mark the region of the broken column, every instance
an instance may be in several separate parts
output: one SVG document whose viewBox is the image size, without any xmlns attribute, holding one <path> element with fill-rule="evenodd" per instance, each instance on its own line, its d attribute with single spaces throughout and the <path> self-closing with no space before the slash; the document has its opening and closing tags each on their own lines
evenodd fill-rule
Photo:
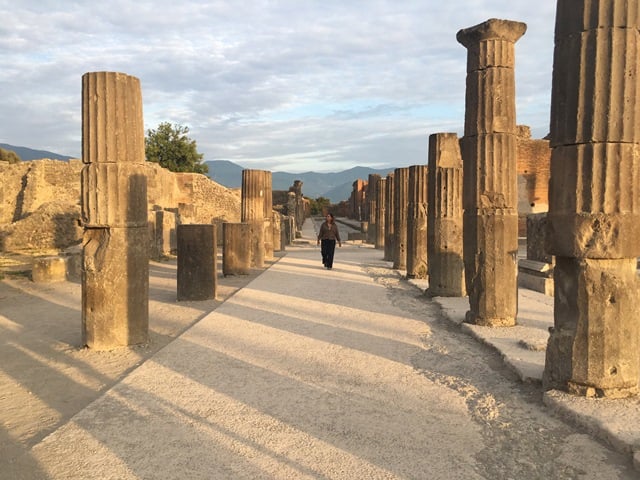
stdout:
<svg viewBox="0 0 640 480">
<path fill-rule="evenodd" d="M 372 244 L 376 244 L 377 228 L 377 192 L 378 180 L 380 179 L 380 175 L 376 174 L 369 174 L 368 180 L 366 198 L 368 207 L 367 210 L 368 214 L 367 219 L 368 223 L 367 238 L 367 243 Z"/>
<path fill-rule="evenodd" d="M 427 188 L 428 182 L 426 165 L 415 165 L 409 167 L 408 180 L 407 234 L 407 251 L 406 266 L 407 278 L 426 279 L 428 273 L 427 250 Z"/>
<path fill-rule="evenodd" d="M 217 261 L 216 226 L 212 224 L 187 224 L 177 226 L 177 301 L 183 301 L 187 300 L 196 301 L 215 299 L 217 283 Z"/>
<path fill-rule="evenodd" d="M 527 26 L 523 23 L 505 20 L 492 19 L 475 26 L 457 32 L 457 40 L 467 48 L 466 102 L 464 136 L 461 142 L 463 163 L 464 253 L 466 284 L 470 307 L 466 317 L 466 322 L 489 326 L 512 326 L 516 324 L 517 306 L 517 263 L 518 235 L 516 142 L 517 138 L 515 84 L 515 43 L 524 33 Z"/>
<path fill-rule="evenodd" d="M 385 220 L 386 198 L 386 178 L 378 178 L 376 190 L 376 223 L 375 248 L 378 249 L 384 249 L 385 233 Z"/>
<path fill-rule="evenodd" d="M 579 395 L 617 397 L 637 395 L 640 372 L 640 321 L 638 317 L 638 281 L 636 273 L 636 259 L 640 254 L 640 97 L 638 89 L 640 47 L 638 1 L 610 2 L 591 0 L 572 2 L 560 0 L 557 6 L 551 109 L 551 141 L 552 151 L 547 240 L 549 253 L 556 255 L 554 301 L 554 325 L 548 342 L 543 383 L 545 389 L 562 389 Z"/>
<path fill-rule="evenodd" d="M 263 177 L 264 185 L 264 230 L 265 228 L 264 239 L 265 259 L 273 260 L 274 256 L 274 230 L 272 222 L 273 221 L 272 174 L 270 171 L 264 171 Z"/>
<path fill-rule="evenodd" d="M 462 205 L 463 169 L 458 137 L 455 133 L 440 133 L 429 136 L 428 200 L 427 244 L 429 280 L 429 294 L 435 296 L 466 296 L 464 273 L 463 246 L 463 214 Z"/>
<path fill-rule="evenodd" d="M 82 78 L 82 157 L 85 164 L 81 177 L 82 220 L 84 226 L 82 288 L 82 342 L 88 347 L 103 350 L 124 346 L 148 342 L 148 283 L 149 239 L 147 204 L 147 179 L 145 171 L 145 152 L 141 89 L 137 78 L 122 73 L 110 72 L 85 73 Z"/>
<path fill-rule="evenodd" d="M 251 258 L 251 265 L 257 268 L 263 268 L 265 259 L 265 228 L 264 223 L 266 174 L 271 172 L 259 170 L 254 170 L 244 169 L 242 173 L 241 202 L 241 222 L 249 224 L 250 228 Z"/>
<path fill-rule="evenodd" d="M 384 220 L 385 228 L 384 251 L 384 261 L 393 261 L 394 250 L 393 246 L 394 234 L 394 216 L 395 212 L 394 205 L 394 190 L 395 186 L 393 173 L 388 173 L 385 184 L 385 216 Z"/>
<path fill-rule="evenodd" d="M 393 268 L 399 270 L 406 270 L 407 221 L 408 191 L 408 183 L 409 167 L 394 169 L 394 203 L 395 211 L 394 215 Z"/>
<path fill-rule="evenodd" d="M 229 223 L 225 222 L 223 225 L 223 261 L 222 263 L 224 276 L 235 275 L 247 275 L 250 273 L 251 259 L 251 246 L 250 225 L 246 223 Z"/>
</svg>

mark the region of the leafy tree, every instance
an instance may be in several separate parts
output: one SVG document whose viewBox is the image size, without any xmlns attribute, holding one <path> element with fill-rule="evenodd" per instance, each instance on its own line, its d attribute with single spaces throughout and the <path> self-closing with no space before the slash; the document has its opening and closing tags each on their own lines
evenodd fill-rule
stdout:
<svg viewBox="0 0 640 480">
<path fill-rule="evenodd" d="M 12 164 L 21 162 L 21 158 L 13 151 L 11 150 L 7 150 L 0 147 L 0 161 L 6 161 Z"/>
<path fill-rule="evenodd" d="M 187 135 L 189 131 L 188 127 L 177 124 L 173 125 L 168 122 L 162 122 L 156 130 L 149 129 L 145 140 L 145 151 L 147 161 L 156 162 L 163 167 L 175 172 L 192 172 L 206 174 L 208 171 L 208 166 L 202 162 L 203 155 L 198 153 L 195 140 L 190 139 Z"/>
<path fill-rule="evenodd" d="M 328 212 L 328 209 L 331 204 L 330 200 L 322 196 L 315 199 L 309 199 L 310 211 L 311 215 L 318 215 L 323 214 L 325 208 Z"/>
</svg>

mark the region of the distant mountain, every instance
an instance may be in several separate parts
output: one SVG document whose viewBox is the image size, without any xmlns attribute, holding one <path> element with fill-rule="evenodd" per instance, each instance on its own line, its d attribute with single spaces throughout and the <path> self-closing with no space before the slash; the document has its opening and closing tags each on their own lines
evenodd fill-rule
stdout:
<svg viewBox="0 0 640 480">
<path fill-rule="evenodd" d="M 387 169 L 375 169 L 357 166 L 344 171 L 328 173 L 306 172 L 297 174 L 285 172 L 272 172 L 272 190 L 288 190 L 295 180 L 303 181 L 302 191 L 304 196 L 315 199 L 321 196 L 330 199 L 333 204 L 348 199 L 351 193 L 353 182 L 358 179 L 368 180 L 369 174 L 378 174 L 384 176 L 393 171 L 391 167 Z M 232 162 L 224 160 L 205 161 L 209 168 L 209 177 L 218 183 L 229 188 L 235 188 L 240 187 L 243 167 Z"/>
<path fill-rule="evenodd" d="M 62 155 L 47 151 L 43 150 L 35 150 L 30 148 L 0 143 L 0 148 L 13 151 L 24 161 L 36 160 L 45 158 L 47 159 L 51 159 L 67 161 L 70 159 L 74 158 L 74 157 Z"/>
</svg>

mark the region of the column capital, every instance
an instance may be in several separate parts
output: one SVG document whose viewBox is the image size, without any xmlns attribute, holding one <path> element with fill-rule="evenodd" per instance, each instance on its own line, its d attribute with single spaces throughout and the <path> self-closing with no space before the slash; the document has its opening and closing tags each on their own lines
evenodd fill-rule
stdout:
<svg viewBox="0 0 640 480">
<path fill-rule="evenodd" d="M 456 35 L 457 41 L 467 48 L 471 48 L 483 41 L 494 40 L 501 40 L 514 43 L 525 34 L 527 27 L 525 23 L 515 21 L 498 19 L 493 18 L 474 26 L 459 30 Z"/>
</svg>

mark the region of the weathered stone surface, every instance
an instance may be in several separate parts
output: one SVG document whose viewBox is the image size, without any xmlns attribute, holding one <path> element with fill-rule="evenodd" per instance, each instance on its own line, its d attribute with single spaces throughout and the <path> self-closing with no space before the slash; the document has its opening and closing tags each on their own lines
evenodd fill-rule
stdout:
<svg viewBox="0 0 640 480">
<path fill-rule="evenodd" d="M 377 193 L 378 181 L 381 177 L 377 174 L 370 174 L 368 177 L 367 190 L 366 194 L 367 214 L 365 218 L 368 222 L 367 239 L 367 243 L 375 245 L 377 234 L 377 219 L 376 215 L 377 209 Z"/>
<path fill-rule="evenodd" d="M 395 236 L 394 232 L 395 226 L 394 220 L 395 212 L 395 203 L 394 192 L 395 186 L 393 173 L 387 174 L 385 185 L 385 209 L 384 222 L 385 226 L 384 253 L 384 261 L 393 261 L 394 255 L 394 246 L 393 244 Z"/>
<path fill-rule="evenodd" d="M 167 255 L 175 254 L 177 251 L 177 220 L 175 212 L 163 210 L 158 210 L 153 212 L 154 232 L 152 251 L 155 258 L 160 258 Z"/>
<path fill-rule="evenodd" d="M 269 171 L 264 171 L 264 176 L 263 180 L 264 184 L 264 201 L 263 205 L 264 209 L 263 213 L 264 219 L 264 241 L 265 259 L 272 260 L 274 257 L 274 228 L 272 223 L 273 217 L 272 173 Z"/>
<path fill-rule="evenodd" d="M 547 235 L 547 213 L 540 213 L 536 214 L 531 214 L 527 215 L 527 259 L 546 263 L 550 264 L 554 263 L 553 255 L 549 254 L 546 247 L 547 243 L 546 239 Z"/>
<path fill-rule="evenodd" d="M 86 228 L 83 255 L 82 323 L 83 344 L 98 350 L 106 350 L 122 346 L 146 343 L 148 339 L 148 227 L 112 228 Z"/>
<path fill-rule="evenodd" d="M 32 270 L 32 281 L 36 283 L 48 283 L 65 281 L 67 269 L 66 264 L 66 259 L 62 257 L 54 256 L 42 257 L 34 260 Z"/>
<path fill-rule="evenodd" d="M 637 334 L 638 281 L 636 273 L 636 259 L 599 260 L 558 257 L 555 269 L 555 303 L 554 326 L 549 341 L 543 382 L 545 389 L 559 389 L 568 390 L 581 395 L 621 397 L 637 394 L 640 374 L 640 338 Z"/>
<path fill-rule="evenodd" d="M 121 163 L 126 162 L 143 163 L 145 159 L 144 129 L 140 81 L 135 77 L 116 72 L 90 72 L 82 76 L 82 114 L 83 118 L 82 137 L 82 160 L 86 163 Z"/>
<path fill-rule="evenodd" d="M 272 216 L 272 226 L 273 246 L 273 250 L 279 252 L 285 250 L 285 241 L 284 236 L 282 230 L 282 215 L 274 210 Z"/>
<path fill-rule="evenodd" d="M 558 0 L 556 16 L 556 36 L 574 34 L 593 29 L 609 27 L 619 27 L 626 28 L 631 25 L 640 25 L 640 9 L 636 1 L 616 1 L 612 2 L 599 0 L 585 0 L 578 2 L 570 0 Z"/>
<path fill-rule="evenodd" d="M 177 231 L 178 248 L 177 263 L 177 301 L 190 300 L 200 300 L 215 299 L 217 283 L 217 249 L 214 225 L 207 225 L 190 224 L 186 225 L 179 225 Z"/>
<path fill-rule="evenodd" d="M 483 23 L 458 32 L 457 40 L 467 48 L 467 83 L 465 113 L 465 135 L 461 142 L 463 162 L 464 192 L 463 196 L 464 254 L 466 285 L 469 296 L 470 309 L 467 313 L 467 322 L 491 326 L 514 326 L 517 312 L 517 256 L 518 220 L 517 165 L 516 156 L 517 134 L 515 108 L 515 43 L 526 31 L 526 24 L 505 20 L 491 19 Z"/>
<path fill-rule="evenodd" d="M 223 276 L 234 275 L 247 275 L 250 273 L 251 259 L 251 252 L 250 245 L 251 241 L 250 234 L 250 225 L 246 223 L 223 223 Z"/>
<path fill-rule="evenodd" d="M 467 322 L 488 326 L 512 326 L 516 324 L 517 306 L 517 253 L 518 247 L 517 234 L 518 217 L 514 210 L 495 210 L 464 215 L 464 250 L 466 285 L 469 296 L 470 310 L 467 314 Z"/>
<path fill-rule="evenodd" d="M 429 136 L 428 199 L 427 248 L 429 283 L 429 294 L 435 296 L 466 296 L 464 273 L 463 247 L 462 170 L 462 160 L 457 135 L 452 133 L 442 133 Z"/>
<path fill-rule="evenodd" d="M 250 224 L 251 250 L 251 264 L 257 268 L 263 268 L 266 254 L 265 247 L 265 220 L 264 216 L 265 206 L 265 199 L 267 183 L 267 174 L 271 172 L 259 170 L 243 170 L 242 175 L 242 189 L 241 193 L 242 207 L 242 222 Z"/>
<path fill-rule="evenodd" d="M 147 224 L 148 220 L 147 207 L 147 183 L 146 170 L 144 164 L 126 163 L 92 163 L 85 166 L 81 173 L 82 195 L 82 222 L 87 227 L 139 227 Z"/>
<path fill-rule="evenodd" d="M 409 167 L 408 184 L 407 230 L 407 253 L 406 266 L 407 278 L 423 279 L 427 278 L 428 272 L 427 247 L 427 216 L 428 200 L 427 196 L 428 180 L 427 176 L 428 170 L 426 165 L 415 165 Z"/>
<path fill-rule="evenodd" d="M 378 249 L 384 249 L 385 245 L 385 239 L 386 231 L 385 233 L 386 199 L 386 178 L 377 178 L 376 197 L 376 209 L 375 213 L 376 217 L 376 225 L 375 248 Z"/>
<path fill-rule="evenodd" d="M 393 269 L 406 270 L 407 225 L 408 189 L 409 167 L 394 169 L 394 203 L 395 207 L 394 222 L 394 242 Z"/>
</svg>

